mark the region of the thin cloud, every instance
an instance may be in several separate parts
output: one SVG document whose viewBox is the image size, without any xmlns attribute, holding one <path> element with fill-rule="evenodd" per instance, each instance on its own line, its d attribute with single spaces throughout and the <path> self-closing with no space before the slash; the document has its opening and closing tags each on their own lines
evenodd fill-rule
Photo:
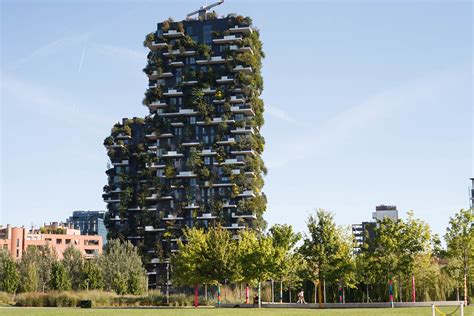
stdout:
<svg viewBox="0 0 474 316">
<path fill-rule="evenodd" d="M 428 103 L 449 92 L 462 74 L 457 68 L 430 76 L 424 77 L 398 87 L 386 90 L 371 96 L 362 102 L 351 107 L 337 114 L 321 125 L 306 132 L 307 137 L 279 147 L 278 152 L 272 153 L 268 164 L 269 168 L 281 168 L 296 160 L 305 159 L 339 147 L 341 143 L 348 138 L 356 137 L 359 132 L 368 129 L 375 122 L 386 118 L 404 109 L 416 107 Z"/>
<path fill-rule="evenodd" d="M 28 63 L 32 60 L 39 57 L 46 57 L 54 54 L 70 46 L 80 43 L 88 38 L 89 33 L 86 33 L 75 36 L 64 37 L 50 42 L 34 50 L 33 52 L 17 61 L 10 67 L 13 69 L 17 68 L 23 65 Z"/>
<path fill-rule="evenodd" d="M 297 122 L 297 120 L 289 115 L 289 113 L 288 113 L 282 109 L 278 108 L 274 106 L 266 106 L 265 109 L 265 113 L 270 115 L 271 116 L 281 120 L 285 121 L 289 123 L 296 124 Z"/>
<path fill-rule="evenodd" d="M 143 52 L 138 51 L 122 47 L 120 47 L 95 43 L 91 46 L 99 52 L 105 55 L 113 57 L 120 57 L 128 59 L 135 62 L 136 61 L 143 62 L 145 56 Z"/>
<path fill-rule="evenodd" d="M 5 101 L 7 95 L 15 100 L 15 106 L 23 107 L 29 111 L 35 111 L 42 115 L 46 115 L 63 122 L 65 121 L 69 124 L 74 125 L 87 126 L 88 129 L 92 129 L 96 131 L 102 131 L 102 127 L 111 124 L 108 120 L 102 119 L 103 115 L 91 112 L 89 106 L 87 111 L 79 111 L 75 104 L 71 102 L 71 97 L 61 96 L 58 92 L 50 91 L 39 85 L 7 76 L 2 76 L 2 84 L 1 91 Z"/>
</svg>

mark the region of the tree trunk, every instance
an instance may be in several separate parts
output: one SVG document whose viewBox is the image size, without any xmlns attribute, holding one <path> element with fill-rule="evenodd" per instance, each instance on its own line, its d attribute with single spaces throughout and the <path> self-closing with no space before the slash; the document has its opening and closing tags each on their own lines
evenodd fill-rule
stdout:
<svg viewBox="0 0 474 316">
<path fill-rule="evenodd" d="M 258 282 L 258 308 L 261 308 L 261 282 Z"/>
<path fill-rule="evenodd" d="M 281 304 L 283 300 L 282 299 L 283 295 L 282 282 L 281 280 L 280 282 L 280 302 Z"/>
<path fill-rule="evenodd" d="M 464 276 L 464 305 L 467 306 L 468 299 L 467 294 L 468 293 L 467 286 L 467 274 L 465 271 Z"/>
<path fill-rule="evenodd" d="M 204 294 L 206 302 L 208 298 L 207 291 L 207 283 L 206 285 L 205 283 L 204 288 L 205 293 Z"/>
<path fill-rule="evenodd" d="M 239 298 L 241 302 L 242 299 L 242 283 L 240 283 Z"/>
<path fill-rule="evenodd" d="M 289 303 L 291 303 L 291 287 L 288 288 L 289 294 Z"/>
<path fill-rule="evenodd" d="M 194 306 L 197 307 L 198 307 L 198 284 L 195 284 L 194 287 Z"/>
<path fill-rule="evenodd" d="M 369 293 L 369 284 L 367 284 L 366 287 L 367 301 L 368 304 L 370 302 Z"/>
<path fill-rule="evenodd" d="M 247 283 L 246 286 L 246 304 L 249 304 L 249 287 Z"/>
<path fill-rule="evenodd" d="M 314 282 L 315 289 L 314 294 L 314 301 L 316 305 L 317 302 L 317 287 L 318 283 L 316 282 Z"/>
<path fill-rule="evenodd" d="M 415 277 L 413 273 L 412 274 L 412 302 L 415 303 L 416 301 L 416 292 Z"/>
<path fill-rule="evenodd" d="M 274 281 L 272 278 L 271 283 L 271 300 L 273 304 L 274 302 Z"/>
<path fill-rule="evenodd" d="M 402 284 L 402 279 L 400 274 L 399 277 L 399 301 L 402 302 L 403 302 Z"/>
<path fill-rule="evenodd" d="M 324 304 L 326 304 L 326 286 L 325 279 L 323 279 L 323 284 L 324 288 L 323 297 Z"/>
<path fill-rule="evenodd" d="M 457 285 L 456 288 L 456 293 L 457 301 L 460 301 L 459 290 L 459 285 Z"/>
</svg>

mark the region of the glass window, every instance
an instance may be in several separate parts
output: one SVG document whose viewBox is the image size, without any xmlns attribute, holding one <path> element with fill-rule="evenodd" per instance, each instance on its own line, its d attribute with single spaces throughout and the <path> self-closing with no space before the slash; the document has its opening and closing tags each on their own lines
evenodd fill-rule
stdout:
<svg viewBox="0 0 474 316">
<path fill-rule="evenodd" d="M 190 119 L 190 124 L 195 124 L 196 122 L 196 118 L 193 116 L 191 116 Z"/>
<path fill-rule="evenodd" d="M 204 163 L 207 165 L 211 164 L 210 163 L 210 157 L 206 156 L 205 158 L 204 156 Z"/>
<path fill-rule="evenodd" d="M 170 104 L 172 105 L 176 105 L 176 98 L 172 97 L 174 98 L 170 98 Z"/>
<path fill-rule="evenodd" d="M 203 30 L 204 43 L 211 43 L 212 41 L 212 26 L 210 25 L 204 25 Z"/>
<path fill-rule="evenodd" d="M 187 26 L 186 29 L 186 34 L 191 36 L 192 34 L 193 36 L 193 27 L 191 26 Z"/>
</svg>

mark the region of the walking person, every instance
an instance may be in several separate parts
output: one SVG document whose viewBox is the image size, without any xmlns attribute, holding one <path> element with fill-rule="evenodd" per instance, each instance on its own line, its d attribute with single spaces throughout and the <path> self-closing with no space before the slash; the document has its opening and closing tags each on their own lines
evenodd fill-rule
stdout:
<svg viewBox="0 0 474 316">
<path fill-rule="evenodd" d="M 297 303 L 302 304 L 306 304 L 304 297 L 304 292 L 302 288 L 301 290 L 298 294 L 298 299 Z"/>
</svg>

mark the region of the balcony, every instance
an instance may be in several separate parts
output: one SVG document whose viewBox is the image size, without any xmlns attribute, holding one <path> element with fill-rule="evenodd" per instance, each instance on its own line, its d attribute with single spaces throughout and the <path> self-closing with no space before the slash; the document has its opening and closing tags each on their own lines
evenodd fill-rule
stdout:
<svg viewBox="0 0 474 316">
<path fill-rule="evenodd" d="M 148 201 L 154 201 L 158 200 L 158 195 L 155 193 L 151 195 L 152 196 L 146 197 L 147 202 Z"/>
<path fill-rule="evenodd" d="M 258 217 L 254 214 L 243 214 L 237 215 L 234 213 L 232 213 L 231 217 L 234 218 L 252 219 L 256 220 L 257 218 Z"/>
<path fill-rule="evenodd" d="M 163 33 L 163 37 L 168 38 L 179 38 L 184 36 L 184 33 L 176 30 L 168 30 L 168 32 Z"/>
<path fill-rule="evenodd" d="M 104 202 L 107 203 L 118 203 L 120 202 L 120 198 L 113 199 L 109 197 L 108 199 L 104 199 Z"/>
<path fill-rule="evenodd" d="M 230 204 L 230 203 L 228 200 L 223 206 L 223 208 L 235 208 L 238 207 L 234 204 Z"/>
<path fill-rule="evenodd" d="M 114 137 L 115 139 L 122 140 L 127 139 L 131 139 L 131 136 L 129 135 L 127 135 L 120 133 L 118 135 Z"/>
<path fill-rule="evenodd" d="M 234 104 L 239 103 L 243 104 L 244 102 L 245 104 L 245 99 L 241 97 L 233 96 L 232 97 L 231 95 L 230 102 Z"/>
<path fill-rule="evenodd" d="M 166 165 L 160 164 L 153 162 L 152 164 L 148 163 L 146 164 L 146 168 L 153 170 L 164 169 Z"/>
<path fill-rule="evenodd" d="M 163 113 L 158 113 L 159 116 L 177 116 L 184 115 L 182 116 L 193 115 L 197 115 L 198 113 L 199 112 L 192 110 L 194 109 L 180 109 L 179 112 Z"/>
<path fill-rule="evenodd" d="M 126 147 L 122 144 L 119 144 L 115 143 L 109 146 L 106 147 L 111 148 L 115 148 L 113 149 L 122 148 Z"/>
<path fill-rule="evenodd" d="M 229 182 L 223 182 L 219 183 L 214 183 L 213 182 L 212 187 L 230 187 L 234 186 L 234 184 Z"/>
<path fill-rule="evenodd" d="M 164 231 L 167 229 L 163 228 L 155 228 L 152 226 L 145 226 L 145 232 L 157 232 Z"/>
<path fill-rule="evenodd" d="M 185 142 L 181 144 L 182 146 L 189 147 L 201 145 L 200 144 L 199 142 Z"/>
<path fill-rule="evenodd" d="M 241 42 L 242 40 L 242 38 L 234 35 L 227 35 L 220 39 L 213 39 L 213 43 L 216 44 L 224 44 Z"/>
<path fill-rule="evenodd" d="M 172 56 L 177 56 L 182 55 L 187 56 L 191 56 L 196 54 L 196 51 L 188 51 L 172 50 L 173 51 L 163 53 L 163 56 L 167 57 Z"/>
<path fill-rule="evenodd" d="M 240 194 L 237 196 L 242 197 L 250 197 L 254 198 L 255 196 L 254 192 L 251 190 L 248 190 L 244 191 Z"/>
<path fill-rule="evenodd" d="M 241 27 L 236 25 L 235 27 L 229 28 L 230 33 L 239 33 L 248 34 L 253 32 L 253 29 L 250 27 Z"/>
<path fill-rule="evenodd" d="M 196 64 L 200 65 L 213 64 L 221 64 L 227 62 L 225 61 L 229 61 L 232 59 L 225 59 L 221 57 L 223 56 L 213 56 L 209 59 L 205 60 L 198 60 L 197 59 Z"/>
<path fill-rule="evenodd" d="M 255 134 L 255 132 L 253 128 L 251 127 L 238 127 L 230 131 L 231 133 L 236 134 Z"/>
<path fill-rule="evenodd" d="M 172 138 L 174 135 L 171 133 L 163 133 L 159 135 L 158 138 Z"/>
<path fill-rule="evenodd" d="M 160 73 L 156 70 L 154 70 L 149 74 L 147 74 L 147 75 L 150 81 L 151 80 L 156 80 L 160 77 Z"/>
<path fill-rule="evenodd" d="M 183 217 L 179 217 L 171 214 L 168 214 L 167 217 L 163 217 L 162 220 L 169 221 L 183 220 L 184 219 Z"/>
<path fill-rule="evenodd" d="M 245 164 L 244 161 L 243 161 L 236 159 L 225 159 L 225 161 L 221 163 L 215 163 L 213 164 L 226 165 L 243 165 Z"/>
<path fill-rule="evenodd" d="M 152 41 L 154 42 L 149 42 L 147 45 L 147 46 L 150 50 L 155 51 L 158 49 L 162 48 L 167 47 L 168 44 L 163 42 L 159 43 Z"/>
<path fill-rule="evenodd" d="M 203 213 L 202 216 L 198 216 L 197 219 L 200 220 L 209 220 L 217 218 L 217 216 L 213 216 L 212 213 Z"/>
<path fill-rule="evenodd" d="M 184 206 L 184 209 L 189 209 L 187 210 L 192 209 L 199 209 L 199 205 L 195 205 L 193 202 L 192 204 Z"/>
<path fill-rule="evenodd" d="M 133 208 L 128 208 L 128 211 L 134 212 L 141 211 L 141 208 L 139 207 L 135 207 Z"/>
<path fill-rule="evenodd" d="M 208 88 L 204 88 L 206 89 L 202 89 L 202 92 L 205 94 L 215 94 L 216 92 L 216 90 L 214 89 Z"/>
<path fill-rule="evenodd" d="M 188 81 L 183 81 L 181 82 L 182 84 L 187 86 L 194 85 L 198 83 L 198 81 L 194 80 L 190 80 Z"/>
<path fill-rule="evenodd" d="M 217 154 L 217 152 L 213 151 L 211 150 L 213 149 L 203 149 L 201 153 L 199 153 L 203 156 L 212 156 Z"/>
<path fill-rule="evenodd" d="M 213 120 L 209 122 L 201 121 L 196 122 L 197 125 L 211 125 L 218 124 L 223 122 L 228 123 L 235 123 L 235 120 L 229 120 L 223 121 L 221 117 L 216 117 L 218 118 L 213 118 Z"/>
<path fill-rule="evenodd" d="M 117 166 L 125 166 L 129 165 L 129 160 L 123 160 L 120 162 L 113 162 L 112 165 Z"/>
<path fill-rule="evenodd" d="M 168 91 L 163 93 L 163 96 L 170 97 L 172 97 L 183 96 L 183 92 L 182 91 L 178 91 L 175 89 L 169 89 Z"/>
<path fill-rule="evenodd" d="M 237 65 L 233 70 L 233 72 L 237 72 L 252 73 L 253 71 L 251 67 L 245 67 L 241 65 Z"/>
<path fill-rule="evenodd" d="M 150 110 L 155 110 L 160 108 L 164 108 L 168 106 L 168 104 L 164 102 L 162 102 L 158 100 L 158 101 L 151 102 L 151 103 L 147 105 Z"/>
<path fill-rule="evenodd" d="M 231 108 L 231 112 L 236 113 L 242 113 L 246 115 L 247 116 L 255 116 L 255 114 L 250 105 L 242 105 L 240 106 L 232 106 Z"/>
<path fill-rule="evenodd" d="M 236 155 L 247 155 L 256 156 L 256 154 L 254 150 L 241 150 L 237 151 L 231 151 L 231 154 Z"/>
<path fill-rule="evenodd" d="M 247 227 L 243 226 L 239 226 L 239 224 L 237 223 L 232 223 L 231 226 L 225 226 L 222 228 L 232 230 L 242 229 L 244 229 Z"/>
<path fill-rule="evenodd" d="M 191 178 L 196 177 L 198 176 L 191 171 L 180 171 L 176 176 L 176 178 Z"/>
<path fill-rule="evenodd" d="M 234 78 L 233 78 L 226 76 L 221 76 L 221 78 L 216 80 L 216 83 L 223 84 L 230 83 L 234 82 Z"/>
<path fill-rule="evenodd" d="M 184 155 L 180 153 L 178 153 L 175 151 L 168 151 L 167 153 L 162 155 L 162 157 L 169 158 L 174 158 L 183 157 Z"/>
<path fill-rule="evenodd" d="M 147 134 L 146 133 L 145 137 L 150 140 L 155 140 L 159 137 L 156 135 L 156 132 L 151 132 L 153 133 Z"/>
<path fill-rule="evenodd" d="M 225 140 L 218 141 L 216 142 L 218 145 L 222 145 L 231 144 L 235 143 L 235 139 L 233 138 L 228 138 Z"/>
<path fill-rule="evenodd" d="M 126 218 L 120 218 L 120 216 L 116 215 L 115 217 L 111 217 L 110 220 L 111 221 L 117 221 L 126 220 Z"/>
<path fill-rule="evenodd" d="M 243 53 L 247 52 L 253 55 L 254 53 L 251 47 L 246 46 L 242 47 L 238 47 L 237 45 L 232 45 L 228 48 L 232 51 Z"/>
<path fill-rule="evenodd" d="M 180 61 L 172 61 L 174 62 L 170 62 L 169 65 L 175 67 L 180 67 L 184 66 L 184 62 Z"/>
</svg>

